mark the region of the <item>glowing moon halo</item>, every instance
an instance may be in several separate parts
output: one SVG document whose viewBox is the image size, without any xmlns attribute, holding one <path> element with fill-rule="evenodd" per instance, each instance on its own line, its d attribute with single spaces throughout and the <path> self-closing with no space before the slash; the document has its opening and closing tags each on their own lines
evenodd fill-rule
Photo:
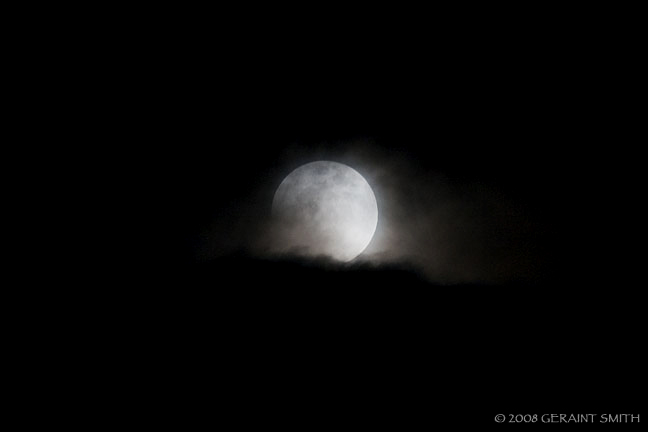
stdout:
<svg viewBox="0 0 648 432">
<path fill-rule="evenodd" d="M 350 261 L 364 251 L 370 242 L 376 230 L 378 215 L 376 198 L 369 184 L 359 173 L 349 166 L 337 162 L 327 161 L 316 161 L 301 166 L 293 171 L 283 180 L 275 193 L 272 206 L 272 213 L 277 231 L 278 246 L 282 249 L 310 256 L 326 255 L 341 261 Z"/>
</svg>

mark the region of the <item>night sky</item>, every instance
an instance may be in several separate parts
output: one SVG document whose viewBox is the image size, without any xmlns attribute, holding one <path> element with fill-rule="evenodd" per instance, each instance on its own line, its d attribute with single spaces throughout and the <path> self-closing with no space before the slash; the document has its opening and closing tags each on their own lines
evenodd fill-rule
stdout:
<svg viewBox="0 0 648 432">
<path fill-rule="evenodd" d="M 145 72 L 127 88 L 138 90 L 121 112 L 117 135 L 130 136 L 119 152 L 137 183 L 129 193 L 135 230 L 119 259 L 143 271 L 133 292 L 122 293 L 144 305 L 156 341 L 172 349 L 171 356 L 193 383 L 187 387 L 170 377 L 169 385 L 189 391 L 197 407 L 206 402 L 198 388 L 209 387 L 226 394 L 225 404 L 244 418 L 249 411 L 278 421 L 301 414 L 315 423 L 350 413 L 360 419 L 402 421 L 445 413 L 486 426 L 497 413 L 637 411 L 630 394 L 638 361 L 639 308 L 625 273 L 617 270 L 634 262 L 616 242 L 627 233 L 617 214 L 632 192 L 616 185 L 633 181 L 636 169 L 618 143 L 627 131 L 615 97 L 623 87 L 603 86 L 600 52 L 581 45 L 539 40 L 428 35 L 416 25 L 408 38 L 362 36 L 298 38 L 289 32 L 266 38 L 240 33 L 235 46 L 223 39 L 216 49 L 200 30 L 187 26 L 180 43 L 145 52 Z M 379 210 L 378 230 L 364 254 L 346 266 L 326 258 L 308 259 L 268 252 L 266 240 L 272 197 L 281 180 L 298 166 L 320 159 L 345 163 L 362 173 L 375 192 Z"/>
</svg>

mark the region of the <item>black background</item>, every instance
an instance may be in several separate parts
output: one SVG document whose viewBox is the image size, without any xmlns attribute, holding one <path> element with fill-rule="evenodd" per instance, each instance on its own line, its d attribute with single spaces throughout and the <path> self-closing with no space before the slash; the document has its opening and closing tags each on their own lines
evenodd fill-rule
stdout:
<svg viewBox="0 0 648 432">
<path fill-rule="evenodd" d="M 255 13 L 253 18 L 215 24 L 177 19 L 154 24 L 118 52 L 119 61 L 102 64 L 101 96 L 109 100 L 107 114 L 99 120 L 106 156 L 117 163 L 107 182 L 123 188 L 116 217 L 129 227 L 114 233 L 118 244 L 110 260 L 131 271 L 99 296 L 116 314 L 105 332 L 118 332 L 114 378 L 147 399 L 154 415 L 186 421 L 220 421 L 232 417 L 241 424 L 346 425 L 388 424 L 401 428 L 410 423 L 491 426 L 495 414 L 638 412 L 640 303 L 630 273 L 636 262 L 627 246 L 626 206 L 637 197 L 629 187 L 638 173 L 634 159 L 623 143 L 630 143 L 627 124 L 635 119 L 625 71 L 634 71 L 633 57 L 602 39 L 579 32 L 556 34 L 539 26 L 525 34 L 523 27 L 500 30 L 485 24 L 468 32 L 454 23 L 430 28 L 429 22 L 391 24 L 381 19 L 350 20 L 342 29 L 327 19 L 270 21 Z M 230 253 L 203 264 L 194 258 L 200 235 L 214 221 L 229 220 L 262 183 L 276 181 L 277 166 L 287 145 L 341 146 L 354 139 L 369 139 L 385 151 L 404 153 L 421 169 L 445 174 L 451 181 L 493 184 L 537 221 L 539 272 L 529 285 L 479 285 L 435 286 L 403 268 L 335 272 L 299 262 L 279 262 Z M 428 145 L 433 139 L 447 143 L 442 147 Z"/>
</svg>

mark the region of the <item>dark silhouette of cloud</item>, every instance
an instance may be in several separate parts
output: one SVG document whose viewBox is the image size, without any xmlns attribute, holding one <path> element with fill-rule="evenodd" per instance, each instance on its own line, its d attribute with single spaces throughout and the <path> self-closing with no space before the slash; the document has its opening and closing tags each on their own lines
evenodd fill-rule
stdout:
<svg viewBox="0 0 648 432">
<path fill-rule="evenodd" d="M 484 181 L 479 178 L 450 178 L 446 172 L 420 163 L 407 153 L 382 148 L 365 139 L 306 147 L 297 144 L 287 147 L 277 159 L 277 164 L 265 173 L 265 180 L 231 213 L 217 220 L 211 229 L 206 230 L 199 256 L 202 261 L 245 248 L 251 255 L 276 256 L 277 230 L 271 223 L 270 208 L 274 192 L 284 176 L 303 163 L 322 159 L 339 161 L 352 167 L 367 179 L 375 193 L 379 210 L 378 228 L 371 242 L 357 260 L 375 264 L 407 263 L 421 271 L 430 282 L 447 284 L 466 283 L 528 283 L 541 282 L 547 278 L 546 249 L 550 236 L 548 225 L 494 181 Z M 434 158 L 433 148 L 428 157 Z"/>
</svg>

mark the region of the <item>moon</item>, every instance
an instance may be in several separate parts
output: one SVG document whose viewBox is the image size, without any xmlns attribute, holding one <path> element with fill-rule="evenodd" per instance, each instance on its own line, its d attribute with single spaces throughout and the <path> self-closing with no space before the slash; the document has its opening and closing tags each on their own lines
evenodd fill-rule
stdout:
<svg viewBox="0 0 648 432">
<path fill-rule="evenodd" d="M 274 222 L 276 238 L 276 246 L 285 251 L 306 256 L 328 256 L 340 261 L 347 262 L 355 258 L 366 249 L 376 230 L 378 218 L 377 202 L 372 189 L 366 180 L 354 169 L 344 164 L 331 161 L 316 161 L 301 166 L 290 173 L 280 184 L 274 195 L 272 206 L 272 217 Z"/>
</svg>

